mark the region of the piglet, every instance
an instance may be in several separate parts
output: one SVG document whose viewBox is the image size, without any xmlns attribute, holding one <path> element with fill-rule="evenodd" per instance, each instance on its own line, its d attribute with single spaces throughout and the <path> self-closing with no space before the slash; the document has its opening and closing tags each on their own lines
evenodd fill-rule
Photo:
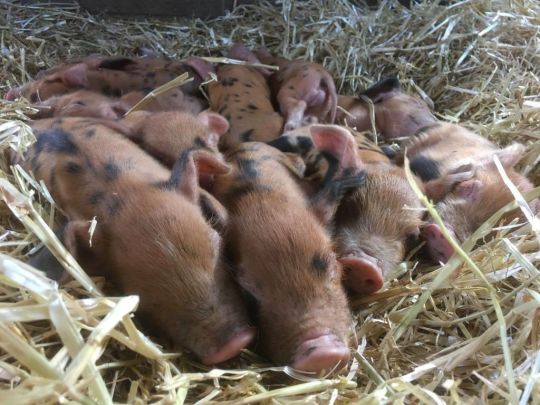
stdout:
<svg viewBox="0 0 540 405">
<path fill-rule="evenodd" d="M 42 102 L 33 105 L 38 111 L 30 117 L 37 119 L 47 118 L 55 116 L 66 116 L 89 117 L 111 119 L 117 119 L 123 116 L 130 108 L 128 104 L 117 99 L 112 98 L 93 91 L 85 90 L 79 90 L 72 93 L 58 96 L 54 96 Z"/>
<path fill-rule="evenodd" d="M 332 76 L 321 64 L 300 60 L 289 61 L 283 58 L 275 58 L 266 50 L 262 49 L 256 52 L 257 57 L 265 64 L 276 64 L 280 69 L 270 77 L 271 88 L 281 112 L 285 118 L 284 131 L 288 131 L 299 127 L 312 120 L 333 123 L 336 117 L 337 101 L 336 89 Z"/>
<path fill-rule="evenodd" d="M 56 202 L 69 219 L 63 233 L 66 246 L 89 274 L 105 276 L 126 294 L 139 294 L 141 301 L 137 313 L 147 326 L 171 339 L 175 344 L 190 349 L 206 364 L 220 363 L 237 355 L 255 335 L 238 292 L 221 261 L 221 237 L 206 221 L 198 205 L 199 191 L 197 172 L 202 170 L 226 173 L 230 168 L 207 153 L 187 151 L 180 155 L 171 172 L 123 136 L 101 123 L 86 119 L 70 117 L 35 121 L 33 127 L 37 140 L 28 153 L 24 166 L 33 172 L 36 178 L 44 181 Z M 89 234 L 89 222 L 95 216 L 98 224 L 93 233 Z"/>
<path fill-rule="evenodd" d="M 284 119 L 274 110 L 271 100 L 270 90 L 265 78 L 259 70 L 250 66 L 232 65 L 223 65 L 217 71 L 218 81 L 209 84 L 208 91 L 210 108 L 224 116 L 230 123 L 229 131 L 222 137 L 220 145 L 223 149 L 228 149 L 242 142 L 257 141 L 266 142 L 276 138 L 281 134 Z"/>
<path fill-rule="evenodd" d="M 436 118 L 431 113 L 428 106 L 420 99 L 402 92 L 399 80 L 395 77 L 383 79 L 359 94 L 372 101 L 374 105 L 375 123 L 377 130 L 383 139 L 389 140 L 413 135 L 423 128 L 437 122 Z M 359 131 L 372 130 L 369 107 L 366 100 L 362 97 L 346 96 L 338 95 L 338 104 L 339 108 L 336 117 L 337 122 L 354 128 Z"/>
<path fill-rule="evenodd" d="M 229 222 L 227 234 L 227 251 L 236 269 L 238 282 L 253 298 L 257 305 L 258 318 L 262 348 L 267 355 L 278 364 L 289 364 L 295 369 L 320 373 L 341 367 L 347 363 L 349 356 L 347 341 L 350 316 L 345 295 L 340 283 L 341 277 L 341 268 L 332 250 L 331 240 L 317 218 L 311 213 L 309 203 L 294 179 L 303 175 L 304 164 L 296 157 L 286 155 L 265 143 L 250 142 L 240 144 L 226 153 L 226 157 L 233 168 L 230 173 L 216 176 L 213 192 L 229 211 Z"/>
<path fill-rule="evenodd" d="M 127 116 L 119 122 L 130 129 L 124 134 L 141 146 L 145 150 L 167 166 L 172 167 L 178 155 L 186 150 L 201 148 L 213 153 L 219 158 L 218 144 L 221 136 L 226 133 L 229 127 L 228 122 L 220 115 L 212 112 L 206 111 L 200 113 L 196 116 L 183 112 L 164 112 L 154 113 L 143 111 L 136 111 Z"/>
<path fill-rule="evenodd" d="M 437 210 L 446 226 L 458 242 L 464 242 L 483 223 L 499 209 L 514 199 L 510 191 L 503 181 L 492 158 L 497 156 L 511 180 L 522 193 L 534 187 L 527 178 L 515 170 L 514 166 L 518 163 L 525 150 L 523 145 L 513 144 L 502 149 L 485 138 L 474 133 L 459 125 L 446 123 L 439 123 L 423 130 L 417 136 L 410 139 L 407 145 L 407 155 L 410 160 L 410 169 L 424 181 L 426 195 L 435 201 Z M 426 242 L 428 251 L 434 262 L 446 262 L 453 254 L 453 248 L 443 236 L 437 225 L 431 224 L 423 228 L 422 235 Z M 505 215 L 504 221 L 508 222 L 516 217 L 522 218 L 521 210 L 514 210 Z M 540 212 L 540 200 L 536 199 L 529 204 L 535 213 Z M 404 159 L 401 155 L 399 163 Z"/>
<path fill-rule="evenodd" d="M 361 134 L 357 133 L 353 136 L 348 128 L 332 125 L 314 125 L 304 128 L 303 134 L 297 131 L 282 136 L 271 144 L 283 151 L 301 154 L 311 172 L 318 173 L 317 179 L 322 180 L 318 185 L 319 193 L 326 194 L 335 188 L 335 184 L 343 184 L 352 174 L 363 172 L 366 180 L 350 188 L 348 192 L 335 201 L 333 210 L 327 213 L 332 231 L 335 250 L 344 269 L 343 281 L 348 290 L 361 294 L 370 294 L 380 289 L 385 281 L 389 279 L 395 268 L 404 258 L 405 254 L 418 239 L 420 226 L 422 225 L 420 203 L 409 184 L 402 169 L 392 164 L 380 149 Z M 335 144 L 334 149 L 340 154 L 320 154 L 322 144 Z"/>
<path fill-rule="evenodd" d="M 182 90 L 189 95 L 194 96 L 199 94 L 198 87 L 213 69 L 211 65 L 199 58 L 190 58 L 187 62 L 161 60 L 153 61 L 145 60 L 143 64 L 136 58 L 111 58 L 109 59 L 100 59 L 98 63 L 90 63 L 83 61 L 76 63 L 67 63 L 49 71 L 49 73 L 41 75 L 36 79 L 19 87 L 11 89 L 6 95 L 6 99 L 13 100 L 19 97 L 23 97 L 34 103 L 41 102 L 53 96 L 65 94 L 80 89 L 90 90 L 110 96 L 119 97 L 133 91 L 143 91 L 157 87 L 168 82 L 187 71 L 195 80 L 182 86 Z"/>
</svg>

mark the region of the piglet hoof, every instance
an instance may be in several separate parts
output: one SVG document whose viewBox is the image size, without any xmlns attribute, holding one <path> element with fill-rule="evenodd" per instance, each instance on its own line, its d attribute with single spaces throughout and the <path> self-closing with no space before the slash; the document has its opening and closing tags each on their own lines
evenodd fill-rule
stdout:
<svg viewBox="0 0 540 405">
<path fill-rule="evenodd" d="M 246 348 L 253 339 L 256 333 L 254 328 L 249 328 L 243 330 L 237 334 L 223 346 L 214 353 L 206 356 L 201 359 L 202 363 L 206 365 L 212 365 L 224 362 L 235 357 L 240 353 L 242 349 Z"/>
<path fill-rule="evenodd" d="M 454 253 L 454 249 L 444 236 L 441 231 L 438 225 L 434 224 L 429 224 L 421 229 L 421 236 L 423 240 L 425 240 L 429 256 L 436 263 L 446 263 Z"/>
<path fill-rule="evenodd" d="M 300 126 L 295 123 L 296 122 L 287 122 L 285 126 L 283 132 L 285 133 L 294 130 Z"/>
<path fill-rule="evenodd" d="M 305 116 L 302 122 L 302 126 L 306 126 L 318 124 L 318 118 L 315 116 Z"/>
<path fill-rule="evenodd" d="M 381 270 L 377 263 L 376 259 L 369 257 L 346 256 L 339 259 L 344 268 L 344 283 L 347 288 L 348 289 L 355 293 L 366 295 L 372 294 L 381 289 L 384 283 L 384 278 Z"/>
<path fill-rule="evenodd" d="M 333 370 L 338 370 L 344 367 L 350 359 L 350 353 L 348 347 L 335 335 L 328 334 L 304 341 L 298 348 L 296 352 L 297 354 L 294 358 L 291 367 L 296 370 L 305 372 L 322 373 L 329 372 Z"/>
</svg>

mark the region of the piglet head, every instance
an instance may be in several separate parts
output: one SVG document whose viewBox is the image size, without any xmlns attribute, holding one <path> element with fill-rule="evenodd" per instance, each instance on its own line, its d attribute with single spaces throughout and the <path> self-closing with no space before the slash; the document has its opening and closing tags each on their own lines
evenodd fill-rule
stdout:
<svg viewBox="0 0 540 405">
<path fill-rule="evenodd" d="M 333 125 L 312 125 L 310 129 L 312 139 L 316 148 L 328 162 L 328 169 L 318 194 L 313 198 L 312 207 L 317 217 L 325 224 L 330 222 L 342 198 L 365 182 L 365 166 L 358 156 L 357 151 L 358 146 L 353 136 L 346 128 Z"/>
<path fill-rule="evenodd" d="M 284 213 L 280 221 L 264 223 L 265 229 L 257 230 L 265 233 L 257 242 L 249 246 L 249 251 L 238 249 L 236 260 L 238 264 L 237 278 L 240 284 L 253 298 L 256 303 L 262 349 L 278 365 L 288 364 L 297 370 L 318 373 L 341 369 L 349 360 L 348 337 L 350 318 L 346 298 L 341 285 L 341 267 L 332 251 L 330 242 L 321 226 L 306 211 L 293 213 Z M 238 237 L 233 232 L 228 235 L 233 240 Z M 276 231 L 280 232 L 279 237 L 274 236 Z"/>
<path fill-rule="evenodd" d="M 161 185 L 140 184 L 136 193 L 137 203 L 125 201 L 114 220 L 114 226 L 99 223 L 92 237 L 92 246 L 88 244 L 88 225 L 71 230 L 71 239 L 77 241 L 77 253 L 86 257 L 107 257 L 111 266 L 110 277 L 128 294 L 137 293 L 141 299 L 138 315 L 149 325 L 173 341 L 175 345 L 192 351 L 206 364 L 216 364 L 236 356 L 254 337 L 254 329 L 250 326 L 248 317 L 238 291 L 222 261 L 222 241 L 220 236 L 205 220 L 198 205 L 199 199 L 198 172 L 193 152 L 188 151 L 181 154 L 174 166 L 169 181 Z"/>
<path fill-rule="evenodd" d="M 505 205 L 513 200 L 513 196 L 503 181 L 491 157 L 465 165 L 439 178 L 426 183 L 426 195 L 438 202 L 436 208 L 450 233 L 460 243 L 469 238 L 473 232 L 493 214 Z M 509 177 L 520 191 L 526 191 L 532 188 L 532 184 L 522 175 L 515 171 L 514 167 L 520 159 L 525 149 L 523 145 L 515 144 L 495 152 Z M 429 254 L 435 262 L 446 262 L 454 252 L 436 225 L 432 224 L 423 230 L 422 235 L 426 243 Z M 505 222 L 520 216 L 520 212 L 516 210 L 505 215 Z"/>
<path fill-rule="evenodd" d="M 431 113 L 427 104 L 418 98 L 409 95 L 401 91 L 401 85 L 397 77 L 389 77 L 382 80 L 360 93 L 360 96 L 369 98 L 374 103 L 376 126 L 385 140 L 402 137 L 411 136 L 415 134 L 422 128 L 436 122 L 435 118 Z M 350 123 L 359 130 L 367 130 L 371 129 L 369 110 L 365 102 L 360 99 L 359 102 L 350 113 L 355 116 L 354 122 Z"/>
<path fill-rule="evenodd" d="M 44 77 L 30 82 L 18 88 L 10 90 L 6 95 L 6 99 L 11 100 L 19 97 L 23 97 L 34 103 L 45 100 L 53 96 L 65 94 L 71 91 L 79 88 L 83 88 L 87 86 L 87 76 L 88 66 L 83 63 L 79 63 L 66 66 Z"/>
<path fill-rule="evenodd" d="M 89 117 L 111 119 L 119 119 L 126 111 L 119 102 L 108 97 L 92 91 L 86 90 L 78 90 L 77 92 L 52 97 L 35 105 L 38 109 L 38 113 L 34 115 L 34 118 L 44 118 L 54 116 L 68 116 Z"/>
<path fill-rule="evenodd" d="M 220 156 L 217 147 L 220 138 L 228 129 L 228 122 L 218 114 L 205 111 L 195 116 L 184 112 L 172 111 L 153 113 L 145 111 L 132 112 L 121 121 L 132 130 L 135 138 L 146 150 L 169 166 L 173 164 L 179 153 L 188 149 L 203 149 Z"/>
<path fill-rule="evenodd" d="M 341 200 L 333 221 L 334 241 L 338 255 L 344 267 L 344 283 L 349 290 L 361 294 L 370 294 L 381 288 L 384 281 L 389 278 L 397 265 L 403 260 L 408 249 L 414 246 L 418 239 L 422 214 L 420 203 L 405 177 L 402 169 L 386 163 L 368 164 L 366 182 Z"/>
</svg>

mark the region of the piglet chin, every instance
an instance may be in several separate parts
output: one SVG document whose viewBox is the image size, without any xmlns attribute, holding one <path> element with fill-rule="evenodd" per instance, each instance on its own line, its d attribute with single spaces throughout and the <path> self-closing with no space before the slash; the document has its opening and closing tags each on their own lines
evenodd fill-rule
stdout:
<svg viewBox="0 0 540 405">
<path fill-rule="evenodd" d="M 202 363 L 206 365 L 211 365 L 218 364 L 233 358 L 239 354 L 241 350 L 248 346 L 255 336 L 255 328 L 248 328 L 235 335 L 234 337 L 216 352 L 210 355 L 206 356 L 201 359 Z"/>
<path fill-rule="evenodd" d="M 382 271 L 376 259 L 366 254 L 362 254 L 358 255 L 350 255 L 342 257 L 339 260 L 344 268 L 344 283 L 347 288 L 355 293 L 364 294 L 371 294 L 381 289 L 384 283 L 384 279 Z"/>
<path fill-rule="evenodd" d="M 344 367 L 350 358 L 350 354 L 349 350 L 337 336 L 331 334 L 328 334 L 304 341 L 298 348 L 296 352 L 297 354 L 294 358 L 291 367 L 299 371 L 319 373 L 326 372 L 333 370 L 338 370 Z"/>
<path fill-rule="evenodd" d="M 438 225 L 434 224 L 429 224 L 422 228 L 421 235 L 424 240 L 425 240 L 427 249 L 430 257 L 436 263 L 446 263 L 454 253 L 454 249 L 446 239 L 442 233 Z"/>
</svg>

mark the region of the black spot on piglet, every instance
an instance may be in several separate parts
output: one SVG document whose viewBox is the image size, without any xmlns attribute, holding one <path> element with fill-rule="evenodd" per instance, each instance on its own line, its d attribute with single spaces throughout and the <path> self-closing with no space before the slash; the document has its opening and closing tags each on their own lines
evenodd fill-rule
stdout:
<svg viewBox="0 0 540 405">
<path fill-rule="evenodd" d="M 240 159 L 237 161 L 240 173 L 242 177 L 252 179 L 257 177 L 258 173 L 255 160 L 251 159 Z"/>
<path fill-rule="evenodd" d="M 240 135 L 240 140 L 243 142 L 247 142 L 251 141 L 251 137 L 254 131 L 253 129 L 250 129 L 245 131 L 241 134 Z"/>
<path fill-rule="evenodd" d="M 439 164 L 434 160 L 421 155 L 420 155 L 413 158 L 410 162 L 410 168 L 413 173 L 420 177 L 422 181 L 426 182 L 431 180 L 436 179 L 440 176 Z"/>
<path fill-rule="evenodd" d="M 104 169 L 105 177 L 106 181 L 113 181 L 117 179 L 121 174 L 121 169 L 114 161 L 110 160 L 104 165 Z"/>
<path fill-rule="evenodd" d="M 75 162 L 71 162 L 71 161 L 65 164 L 64 168 L 67 173 L 73 174 L 77 174 L 81 172 L 82 172 L 83 169 L 82 166 Z"/>
<path fill-rule="evenodd" d="M 71 139 L 71 134 L 60 128 L 53 128 L 39 134 L 38 135 L 34 148 L 38 154 L 42 151 L 58 153 L 74 154 L 78 153 L 78 149 Z"/>
</svg>

